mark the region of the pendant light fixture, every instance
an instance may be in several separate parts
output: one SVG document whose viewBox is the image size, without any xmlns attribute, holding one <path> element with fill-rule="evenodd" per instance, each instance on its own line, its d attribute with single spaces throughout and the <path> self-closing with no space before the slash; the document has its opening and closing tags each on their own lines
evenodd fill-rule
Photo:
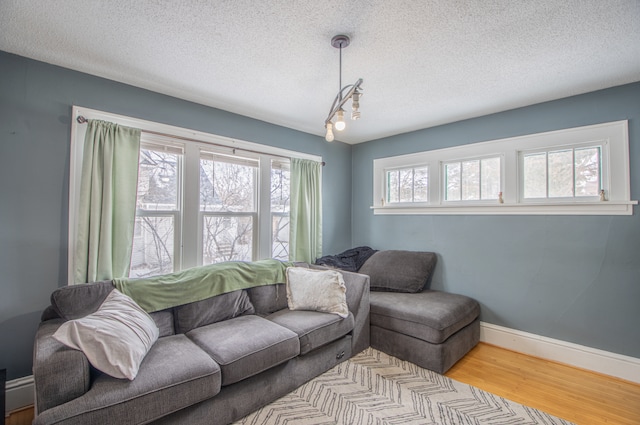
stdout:
<svg viewBox="0 0 640 425">
<path fill-rule="evenodd" d="M 345 35 L 335 35 L 331 41 L 331 45 L 336 48 L 340 49 L 339 76 L 339 90 L 334 100 L 330 111 L 325 121 L 326 134 L 325 138 L 327 142 L 332 142 L 334 138 L 333 130 L 342 131 L 346 126 L 344 119 L 344 111 L 343 107 L 348 100 L 352 99 L 352 106 L 351 119 L 356 120 L 360 118 L 359 102 L 362 89 L 361 85 L 363 80 L 360 78 L 353 84 L 342 87 L 342 49 L 347 47 L 350 43 L 350 38 Z M 332 121 L 335 117 L 335 123 Z"/>
</svg>

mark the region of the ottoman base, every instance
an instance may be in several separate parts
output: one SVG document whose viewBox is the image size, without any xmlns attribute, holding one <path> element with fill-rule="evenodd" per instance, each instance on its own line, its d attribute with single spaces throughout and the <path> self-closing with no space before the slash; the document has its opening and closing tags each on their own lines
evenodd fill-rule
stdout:
<svg viewBox="0 0 640 425">
<path fill-rule="evenodd" d="M 452 335 L 442 343 L 436 344 L 372 325 L 370 329 L 371 346 L 388 354 L 413 363 L 421 367 L 443 374 L 479 342 L 480 334 L 480 321 L 478 318 Z"/>
</svg>

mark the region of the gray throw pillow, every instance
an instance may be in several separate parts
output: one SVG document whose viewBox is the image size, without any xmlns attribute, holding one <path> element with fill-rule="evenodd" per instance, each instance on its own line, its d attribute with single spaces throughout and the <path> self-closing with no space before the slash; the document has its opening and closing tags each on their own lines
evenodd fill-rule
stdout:
<svg viewBox="0 0 640 425">
<path fill-rule="evenodd" d="M 432 252 L 425 252 L 394 250 L 385 250 L 377 252 L 367 260 L 357 272 L 370 276 L 370 287 L 372 291 L 385 291 L 414 293 L 422 291 L 430 282 L 437 260 L 436 254 Z"/>
</svg>

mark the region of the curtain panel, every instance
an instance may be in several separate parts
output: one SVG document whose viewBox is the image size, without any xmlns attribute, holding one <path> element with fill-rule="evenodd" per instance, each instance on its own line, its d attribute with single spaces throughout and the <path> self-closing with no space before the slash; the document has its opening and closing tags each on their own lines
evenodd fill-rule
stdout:
<svg viewBox="0 0 640 425">
<path fill-rule="evenodd" d="M 291 158 L 291 178 L 290 189 L 291 193 L 290 212 L 290 260 L 312 263 L 322 255 L 322 194 L 321 179 L 322 166 L 319 162 L 303 159 Z"/>
<path fill-rule="evenodd" d="M 117 278 L 128 277 L 129 271 L 135 221 L 138 168 L 140 145 L 140 130 L 98 120 L 89 120 L 84 143 L 81 184 L 76 236 L 74 283 L 82 283 Z"/>
</svg>

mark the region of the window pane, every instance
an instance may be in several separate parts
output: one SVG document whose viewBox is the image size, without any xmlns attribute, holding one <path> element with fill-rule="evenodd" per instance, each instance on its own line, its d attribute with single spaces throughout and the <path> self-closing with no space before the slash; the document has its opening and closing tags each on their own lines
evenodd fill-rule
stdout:
<svg viewBox="0 0 640 425">
<path fill-rule="evenodd" d="M 203 224 L 203 256 L 202 261 L 203 265 L 227 261 L 252 261 L 253 217 L 205 216 Z"/>
<path fill-rule="evenodd" d="M 174 153 L 169 153 L 157 151 L 149 149 L 140 149 L 139 170 L 137 196 L 137 208 L 147 210 L 178 210 L 178 180 L 177 176 L 179 155 Z"/>
<path fill-rule="evenodd" d="M 461 190 L 460 185 L 460 181 L 461 163 L 455 163 L 451 164 L 445 164 L 446 186 L 446 200 L 460 200 L 460 196 Z"/>
<path fill-rule="evenodd" d="M 546 153 L 538 153 L 524 155 L 524 171 L 524 198 L 547 198 L 546 189 Z"/>
<path fill-rule="evenodd" d="M 271 212 L 289 212 L 290 206 L 290 169 L 280 167 L 276 168 L 275 169 L 272 162 L 271 175 Z"/>
<path fill-rule="evenodd" d="M 399 178 L 400 182 L 399 187 L 399 197 L 400 202 L 412 202 L 413 182 L 413 169 L 406 170 L 399 170 Z"/>
<path fill-rule="evenodd" d="M 500 191 L 500 179 L 501 175 L 500 162 L 500 157 L 490 158 L 481 160 L 481 198 L 490 200 L 497 199 Z"/>
<path fill-rule="evenodd" d="M 174 244 L 174 216 L 164 216 L 162 217 L 136 217 L 134 231 L 133 247 L 131 261 L 131 266 L 129 277 L 144 277 L 174 272 L 173 262 Z"/>
<path fill-rule="evenodd" d="M 290 217 L 287 215 L 278 215 L 272 215 L 272 257 L 279 260 L 285 261 L 289 259 L 289 227 Z"/>
<path fill-rule="evenodd" d="M 475 160 L 473 161 L 466 161 L 462 162 L 462 200 L 480 200 L 480 160 Z"/>
<path fill-rule="evenodd" d="M 289 162 L 285 163 L 281 160 L 273 160 L 271 164 L 271 210 L 272 214 L 271 235 L 271 256 L 273 258 L 285 261 L 289 259 L 289 226 L 290 218 L 289 214 L 290 210 L 290 173 Z"/>
<path fill-rule="evenodd" d="M 399 202 L 399 193 L 398 189 L 399 179 L 398 181 L 399 175 L 399 171 L 387 171 L 387 177 L 388 197 L 387 202 L 392 203 Z"/>
<path fill-rule="evenodd" d="M 574 178 L 573 175 L 573 150 L 565 150 L 561 151 L 548 152 L 548 183 L 549 191 L 548 195 L 550 198 L 557 197 L 573 197 Z"/>
<path fill-rule="evenodd" d="M 200 197 L 201 211 L 251 212 L 255 211 L 256 168 L 251 166 L 207 159 L 201 159 L 200 182 Z"/>
<path fill-rule="evenodd" d="M 416 168 L 414 171 L 414 202 L 428 202 L 428 170 L 427 166 L 422 168 Z"/>
<path fill-rule="evenodd" d="M 593 148 L 575 149 L 575 196 L 598 196 L 601 188 L 600 167 L 600 147 Z"/>
</svg>

